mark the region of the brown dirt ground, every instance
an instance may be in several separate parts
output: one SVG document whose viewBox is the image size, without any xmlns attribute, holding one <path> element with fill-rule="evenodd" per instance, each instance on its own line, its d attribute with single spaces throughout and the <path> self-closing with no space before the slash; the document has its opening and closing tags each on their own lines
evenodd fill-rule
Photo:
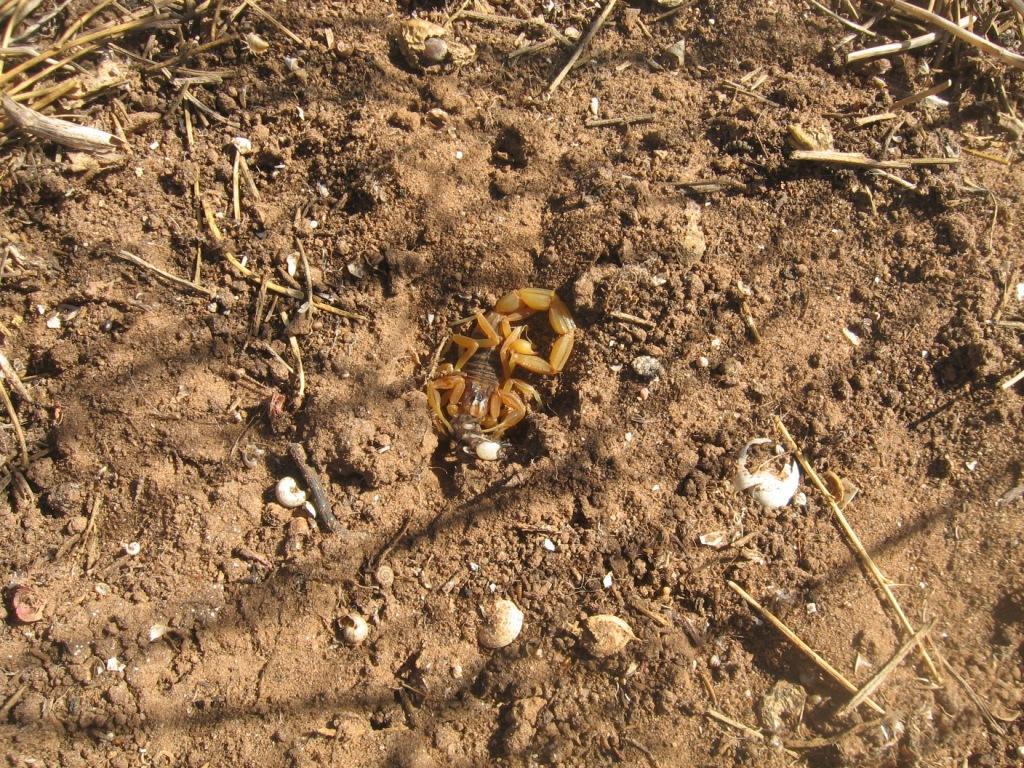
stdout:
<svg viewBox="0 0 1024 768">
<path fill-rule="evenodd" d="M 992 66 L 963 54 L 951 110 L 917 105 L 902 120 L 855 129 L 838 112 L 870 113 L 931 82 L 917 56 L 850 70 L 832 49 L 845 30 L 795 1 L 702 0 L 668 21 L 644 4 L 638 26 L 618 12 L 550 101 L 539 96 L 566 56 L 557 49 L 506 61 L 534 32 L 460 21 L 458 39 L 477 46 L 477 62 L 456 70 L 420 74 L 402 63 L 388 34 L 410 5 L 377 0 L 310 4 L 273 1 L 264 6 L 307 43 L 299 46 L 259 16 L 242 13 L 233 28 L 266 36 L 272 48 L 260 57 L 235 42 L 199 56 L 193 68 L 231 70 L 224 84 L 192 91 L 236 126 L 197 119 L 190 150 L 172 87 L 117 57 L 132 154 L 112 168 L 79 172 L 54 146 L 24 143 L 4 148 L 0 237 L 22 255 L 2 277 L 4 347 L 38 404 L 14 398 L 30 445 L 48 449 L 0 502 L 5 588 L 31 584 L 44 604 L 42 621 L 0 627 L 3 748 L 8 765 L 268 765 L 786 765 L 777 742 L 798 742 L 799 765 L 1019 765 L 1024 594 L 1021 501 L 998 501 L 1021 481 L 1024 390 L 996 384 L 1022 365 L 1021 330 L 991 321 L 1024 316 L 1024 304 L 1004 285 L 1021 262 L 1023 170 L 967 154 L 959 165 L 901 172 L 917 189 L 854 171 L 790 162 L 786 127 L 830 128 L 837 149 L 877 154 L 887 133 L 890 158 L 1008 151 L 983 84 Z M 459 460 L 433 429 L 422 388 L 450 323 L 517 286 L 551 286 L 569 302 L 581 328 L 565 373 L 540 383 L 544 404 L 508 436 L 509 459 L 488 465 Z M 889 716 L 833 714 L 846 697 L 726 587 L 734 579 L 860 685 L 899 648 L 901 635 L 811 486 L 805 504 L 767 513 L 728 485 L 737 452 L 749 438 L 769 434 L 778 413 L 819 468 L 834 470 L 862 489 L 847 513 L 916 626 L 935 619 L 934 646 L 995 717 L 986 721 L 964 684 L 933 684 L 912 655 L 875 696 Z M 251 335 L 259 291 L 224 261 L 232 251 L 260 273 L 279 275 L 301 240 L 319 292 L 366 322 L 319 315 L 298 332 L 307 385 L 299 408 L 283 320 L 302 303 L 286 297 Z M 302 441 L 324 477 L 344 531 L 328 535 L 272 502 L 277 478 L 294 472 L 286 447 Z M 780 679 L 807 691 L 803 713 L 768 745 L 705 717 L 708 706 L 760 729 L 762 701 Z M 493 593 L 513 599 L 527 615 L 521 637 L 498 652 L 477 645 L 478 606 Z M 597 660 L 581 651 L 577 621 L 593 613 L 617 613 L 638 635 L 621 654 Z M 558 27 L 587 28 L 595 2 L 491 1 L 496 14 L 545 13 Z M 250 137 L 258 205 L 242 185 L 242 221 L 231 216 L 232 136 Z M 177 275 L 191 275 L 198 250 L 213 302 L 116 258 L 126 249 Z M 370 639 L 355 648 L 341 643 L 336 620 L 352 610 L 370 619 Z M 593 96 L 603 117 L 654 112 L 653 124 L 584 128 Z M 691 194 L 667 181 L 729 177 L 745 186 L 709 195 Z M 658 71 L 646 62 L 681 36 L 688 41 L 685 67 Z M 197 211 L 196 180 L 226 236 L 218 246 Z M 664 374 L 644 383 L 629 365 L 641 353 L 659 358 Z M 752 97 L 726 86 L 751 73 L 767 76 Z M 116 108 L 110 97 L 91 108 L 92 121 L 110 127 Z M 289 398 L 283 414 L 268 423 L 265 401 L 275 391 Z M 170 54 L 178 40 L 160 30 L 148 55 Z M 734 543 L 719 550 L 700 544 L 699 536 L 720 530 Z M 5 423 L 3 454 L 16 457 L 19 443 Z M 754 316 L 763 340 L 754 344 L 741 315 Z M 642 326 L 610 317 L 616 310 L 651 321 Z M 120 42 L 140 52 L 149 33 Z"/>
</svg>

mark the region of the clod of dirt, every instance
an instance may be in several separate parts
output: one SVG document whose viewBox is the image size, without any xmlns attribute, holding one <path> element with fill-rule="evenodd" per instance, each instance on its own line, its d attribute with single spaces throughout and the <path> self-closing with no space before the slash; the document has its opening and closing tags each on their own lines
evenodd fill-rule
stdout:
<svg viewBox="0 0 1024 768">
<path fill-rule="evenodd" d="M 772 733 L 778 733 L 796 728 L 802 716 L 807 696 L 805 690 L 800 686 L 781 679 L 763 698 L 760 704 L 759 711 L 762 723 L 767 730 Z"/>
<path fill-rule="evenodd" d="M 657 358 L 647 355 L 637 357 L 632 360 L 631 366 L 635 373 L 642 379 L 649 381 L 659 377 L 663 372 L 663 366 Z"/>
<path fill-rule="evenodd" d="M 28 585 L 18 585 L 12 590 L 10 602 L 15 619 L 22 624 L 28 624 L 40 621 L 43 617 L 43 608 L 44 602 L 42 596 L 35 587 Z"/>
<path fill-rule="evenodd" d="M 477 633 L 479 643 L 484 647 L 492 650 L 499 649 L 508 645 L 516 639 L 522 630 L 524 619 L 524 614 L 511 600 L 499 599 L 491 603 L 481 606 L 482 620 Z"/>
<path fill-rule="evenodd" d="M 583 647 L 588 653 L 596 658 L 603 658 L 619 652 L 625 648 L 636 637 L 628 623 L 616 616 L 603 614 L 588 617 L 584 623 Z"/>
<path fill-rule="evenodd" d="M 536 733 L 536 721 L 540 712 L 548 702 L 543 697 L 529 697 L 514 702 L 506 714 L 508 724 L 501 738 L 501 745 L 505 754 L 510 756 L 525 754 L 531 743 Z"/>
<path fill-rule="evenodd" d="M 484 660 L 478 648 L 469 642 L 461 641 L 453 642 L 428 642 L 416 657 L 411 676 L 414 687 L 425 694 L 429 699 L 439 702 L 449 702 L 455 699 L 476 679 L 484 665 Z"/>
<path fill-rule="evenodd" d="M 450 39 L 448 29 L 428 21 L 416 18 L 403 20 L 399 26 L 397 37 L 399 49 L 410 66 L 420 70 L 449 63 L 459 66 L 470 63 L 475 57 L 475 47 L 467 46 Z"/>
</svg>

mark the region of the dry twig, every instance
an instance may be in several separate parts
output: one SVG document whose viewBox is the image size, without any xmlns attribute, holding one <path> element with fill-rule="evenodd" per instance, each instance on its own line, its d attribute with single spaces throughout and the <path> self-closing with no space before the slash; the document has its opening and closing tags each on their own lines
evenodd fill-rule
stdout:
<svg viewBox="0 0 1024 768">
<path fill-rule="evenodd" d="M 851 694 L 857 694 L 858 688 L 808 645 L 780 619 L 764 607 L 737 584 L 732 581 L 727 581 L 728 586 L 770 623 L 806 655 L 824 672 L 837 683 Z M 863 702 L 877 713 L 883 715 L 886 711 L 868 697 Z"/>
<path fill-rule="evenodd" d="M 797 458 L 807 477 L 825 498 L 849 545 L 857 555 L 862 565 L 882 592 L 886 600 L 896 615 L 899 623 L 908 635 L 916 634 L 914 629 L 891 589 L 890 583 L 866 550 L 860 538 L 851 526 L 838 502 L 831 494 L 820 477 L 811 465 L 780 419 L 775 417 L 775 427 L 782 437 L 783 445 Z M 923 642 L 919 647 L 922 656 L 935 682 L 942 683 L 942 678 Z"/>
<path fill-rule="evenodd" d="M 555 91 L 574 66 L 586 48 L 597 33 L 601 29 L 616 6 L 618 0 L 609 0 L 604 8 L 592 23 L 583 36 L 567 62 L 552 81 L 546 90 L 549 97 Z"/>
<path fill-rule="evenodd" d="M 933 619 L 929 624 L 921 629 L 905 641 L 888 662 L 854 695 L 852 699 L 841 707 L 837 712 L 837 716 L 842 717 L 856 709 L 860 704 L 878 689 L 906 657 L 931 630 L 935 625 L 938 619 Z"/>
<path fill-rule="evenodd" d="M 106 131 L 43 115 L 31 108 L 17 103 L 6 94 L 1 100 L 9 122 L 28 134 L 45 141 L 50 141 L 79 151 L 107 152 L 120 145 L 120 139 Z"/>
</svg>

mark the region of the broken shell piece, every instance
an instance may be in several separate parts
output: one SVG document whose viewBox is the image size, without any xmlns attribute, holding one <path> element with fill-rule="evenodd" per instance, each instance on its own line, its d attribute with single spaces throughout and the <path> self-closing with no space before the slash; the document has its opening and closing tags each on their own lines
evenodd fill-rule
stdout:
<svg viewBox="0 0 1024 768">
<path fill-rule="evenodd" d="M 738 456 L 736 473 L 733 479 L 733 486 L 738 491 L 749 490 L 756 501 L 767 509 L 778 509 L 788 504 L 797 491 L 800 480 L 799 468 L 795 459 L 791 459 L 783 468 L 780 474 L 769 467 L 752 473 L 746 468 L 748 453 L 751 447 L 774 442 L 767 438 L 758 438 L 747 443 Z"/>
<path fill-rule="evenodd" d="M 342 639 L 347 645 L 354 646 L 362 644 L 367 639 L 369 632 L 369 628 L 365 619 L 361 616 L 354 613 L 350 613 L 338 620 Z"/>
<path fill-rule="evenodd" d="M 168 625 L 161 623 L 154 623 L 151 627 L 148 633 L 149 642 L 154 642 L 164 636 L 170 631 L 170 627 Z"/>
<path fill-rule="evenodd" d="M 617 653 L 625 648 L 629 642 L 636 638 L 629 624 L 619 617 L 612 615 L 594 615 L 587 618 L 584 623 L 583 647 L 595 658 L 603 658 Z"/>
<path fill-rule="evenodd" d="M 723 548 L 729 544 L 729 537 L 727 531 L 713 531 L 699 536 L 699 541 L 702 545 L 718 549 Z"/>
<path fill-rule="evenodd" d="M 18 622 L 25 624 L 39 622 L 43 617 L 43 601 L 41 595 L 35 587 L 23 584 L 15 587 L 11 596 L 11 607 Z"/>
<path fill-rule="evenodd" d="M 413 18 L 402 21 L 398 28 L 397 40 L 400 51 L 411 67 L 422 69 L 447 63 L 460 66 L 471 62 L 475 57 L 475 48 L 461 44 L 451 39 L 449 29 L 425 20 Z"/>
<path fill-rule="evenodd" d="M 491 650 L 503 648 L 513 642 L 521 632 L 524 620 L 524 614 L 511 600 L 499 599 L 481 606 L 482 621 L 478 630 L 478 640 L 481 645 Z"/>
<path fill-rule="evenodd" d="M 276 487 L 276 498 L 279 504 L 289 509 L 293 509 L 301 506 L 306 502 L 307 498 L 306 492 L 299 488 L 295 478 L 288 476 L 284 476 L 278 483 Z"/>
</svg>

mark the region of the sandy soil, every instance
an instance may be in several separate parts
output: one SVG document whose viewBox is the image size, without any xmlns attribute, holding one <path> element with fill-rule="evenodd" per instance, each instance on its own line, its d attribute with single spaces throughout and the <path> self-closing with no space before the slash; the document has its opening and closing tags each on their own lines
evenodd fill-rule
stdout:
<svg viewBox="0 0 1024 768">
<path fill-rule="evenodd" d="M 262 4 L 296 39 L 253 11 L 219 19 L 221 34 L 259 33 L 271 46 L 260 55 L 235 38 L 188 60 L 193 74 L 148 72 L 124 54 L 108 53 L 103 66 L 128 82 L 77 111 L 90 123 L 124 131 L 129 145 L 109 167 L 36 140 L 0 148 L 3 349 L 25 384 L 13 397 L 33 461 L 20 473 L 20 445 L 6 415 L 0 435 L 9 489 L 0 502 L 6 621 L 0 628 L 0 740 L 9 766 L 205 766 L 759 765 L 1012 766 L 1024 759 L 1020 717 L 1024 612 L 1021 501 L 1024 387 L 998 384 L 1022 366 L 1020 147 L 997 123 L 996 81 L 1017 97 L 1022 78 L 958 46 L 845 67 L 847 29 L 795 1 L 702 0 L 667 20 L 644 2 L 638 15 L 621 6 L 550 99 L 543 92 L 569 54 L 559 44 L 509 60 L 510 52 L 548 36 L 544 28 L 458 20 L 453 39 L 476 47 L 474 62 L 422 73 L 405 63 L 391 33 L 413 11 L 443 23 L 444 4 L 383 2 L 273 3 Z M 531 376 L 544 401 L 507 437 L 507 458 L 491 464 L 461 458 L 432 424 L 424 390 L 453 322 L 526 285 L 556 289 L 579 322 L 575 349 L 561 376 Z M 880 670 L 907 637 L 837 529 L 824 496 L 804 482 L 805 503 L 768 511 L 730 486 L 737 453 L 750 438 L 773 435 L 778 414 L 814 464 L 860 489 L 845 511 L 915 627 L 927 626 L 941 680 L 912 652 L 873 697 L 885 713 L 836 714 L 849 697 L 727 587 L 731 579 L 769 608 L 858 687 Z M 274 501 L 277 480 L 296 473 L 288 443 L 304 445 L 339 518 L 335 534 Z M 890 177 L 791 159 L 793 123 L 823 146 L 887 159 L 960 157 L 960 163 L 889 170 Z M 489 12 L 586 30 L 598 3 L 491 0 Z M 498 651 L 479 644 L 480 607 L 496 597 L 510 598 L 526 615 L 521 635 Z M 865 128 L 852 123 L 936 82 L 923 63 L 948 64 L 956 56 L 948 109 L 923 101 Z M 306 290 L 300 246 L 320 298 L 363 319 L 297 314 L 304 300 L 260 292 L 260 275 Z M 622 651 L 595 658 L 581 621 L 597 613 L 620 616 L 637 636 Z M 176 31 L 156 29 L 121 39 L 123 49 L 161 62 L 181 49 Z M 247 161 L 259 201 L 242 176 L 239 220 L 232 207 L 234 136 L 252 141 Z M 215 118 L 179 99 L 177 78 L 218 70 L 224 82 L 189 87 Z M 119 258 L 125 251 L 190 280 L 198 263 L 203 294 Z M 370 623 L 365 643 L 347 645 L 340 621 L 353 612 Z M 652 122 L 587 128 L 588 119 L 649 115 Z M 18 622 L 14 598 L 42 606 L 38 622 Z M 653 380 L 636 374 L 633 361 L 646 354 L 661 364 Z M 209 41 L 209 16 L 190 22 L 185 35 Z M 679 68 L 663 50 L 685 37 L 686 59 Z M 552 338 L 539 317 L 529 332 L 543 350 Z M 289 335 L 297 339 L 305 381 L 303 401 Z M 758 731 L 760 740 L 707 714 L 712 710 Z M 243 259 L 257 279 L 243 277 L 227 258 Z M 724 179 L 713 193 L 684 184 Z M 196 189 L 223 237 L 210 232 Z M 882 21 L 886 40 L 907 28 Z M 1011 26 L 1003 44 L 1022 49 Z"/>
</svg>

